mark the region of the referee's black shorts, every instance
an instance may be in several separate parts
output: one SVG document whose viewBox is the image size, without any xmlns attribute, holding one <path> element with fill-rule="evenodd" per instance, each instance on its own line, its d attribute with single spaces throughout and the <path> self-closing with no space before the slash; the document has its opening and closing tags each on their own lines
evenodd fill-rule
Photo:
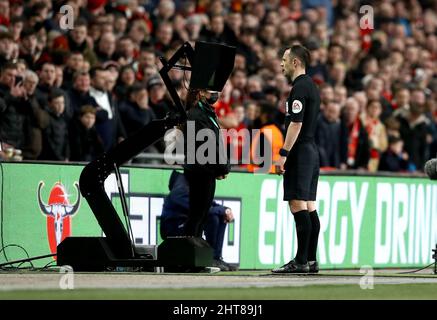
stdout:
<svg viewBox="0 0 437 320">
<path fill-rule="evenodd" d="M 312 201 L 316 200 L 317 187 L 319 175 L 319 156 L 317 147 L 314 142 L 297 142 L 293 147 L 287 158 L 284 167 L 285 171 L 283 175 L 284 197 L 284 201 L 297 200 Z"/>
</svg>

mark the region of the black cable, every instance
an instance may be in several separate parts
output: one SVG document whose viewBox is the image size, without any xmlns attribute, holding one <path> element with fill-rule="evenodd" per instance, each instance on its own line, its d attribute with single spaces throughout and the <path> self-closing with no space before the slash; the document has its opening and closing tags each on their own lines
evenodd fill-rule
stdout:
<svg viewBox="0 0 437 320">
<path fill-rule="evenodd" d="M 19 245 L 15 244 L 10 244 L 5 246 L 0 249 L 0 253 L 3 252 L 5 253 L 6 251 L 5 249 L 9 247 L 17 247 L 23 250 L 29 260 L 30 258 L 30 256 L 25 248 Z M 30 261 L 29 262 L 31 265 L 33 269 L 34 267 L 34 266 L 32 262 Z M 9 262 L 9 260 L 5 261 L 8 262 Z M 21 262 L 20 266 L 22 264 Z"/>
<path fill-rule="evenodd" d="M 415 273 L 421 271 L 430 267 L 434 265 L 434 262 L 430 264 L 429 265 L 419 269 L 411 271 L 401 272 L 397 274 L 406 274 Z"/>
<path fill-rule="evenodd" d="M 56 267 L 58 265 L 53 266 L 49 265 L 57 262 L 54 260 L 53 260 L 51 261 L 45 265 L 45 266 L 41 268 L 41 270 L 45 270 L 44 269 L 52 267 Z"/>
</svg>

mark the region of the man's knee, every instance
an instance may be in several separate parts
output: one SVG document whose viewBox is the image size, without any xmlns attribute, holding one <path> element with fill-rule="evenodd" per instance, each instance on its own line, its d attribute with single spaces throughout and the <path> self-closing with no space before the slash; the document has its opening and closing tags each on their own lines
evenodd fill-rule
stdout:
<svg viewBox="0 0 437 320">
<path fill-rule="evenodd" d="M 316 206 L 316 201 L 308 201 L 307 204 L 308 211 L 311 212 L 315 211 L 317 209 Z"/>
<path fill-rule="evenodd" d="M 291 212 L 294 213 L 304 210 L 308 210 L 307 203 L 306 201 L 302 200 L 293 200 L 289 201 L 289 204 Z"/>
</svg>

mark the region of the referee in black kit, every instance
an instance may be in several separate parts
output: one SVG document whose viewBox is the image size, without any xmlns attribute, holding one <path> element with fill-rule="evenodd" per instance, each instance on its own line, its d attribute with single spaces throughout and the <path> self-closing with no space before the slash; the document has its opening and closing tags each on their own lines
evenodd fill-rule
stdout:
<svg viewBox="0 0 437 320">
<path fill-rule="evenodd" d="M 310 53 L 306 48 L 300 45 L 295 45 L 285 51 L 281 64 L 284 75 L 292 82 L 292 89 L 286 104 L 286 116 L 285 121 L 286 135 L 283 147 L 280 151 L 279 170 L 283 174 L 284 188 L 284 201 L 288 201 L 290 208 L 295 220 L 298 243 L 298 250 L 295 258 L 281 267 L 272 270 L 273 273 L 318 273 L 318 264 L 316 260 L 316 254 L 320 224 L 316 209 L 316 194 L 319 175 L 319 158 L 317 148 L 314 139 L 317 120 L 320 109 L 320 97 L 317 87 L 309 76 L 305 74 L 305 68 L 310 64 Z"/>
</svg>

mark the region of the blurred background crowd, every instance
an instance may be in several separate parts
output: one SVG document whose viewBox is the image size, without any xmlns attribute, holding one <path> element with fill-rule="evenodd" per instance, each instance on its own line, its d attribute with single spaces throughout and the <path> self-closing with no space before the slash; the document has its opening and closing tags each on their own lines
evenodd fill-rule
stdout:
<svg viewBox="0 0 437 320">
<path fill-rule="evenodd" d="M 285 105 L 291 86 L 280 70 L 283 49 L 296 43 L 304 44 L 311 52 L 312 60 L 307 72 L 319 86 L 322 103 L 316 138 L 319 147 L 321 166 L 327 169 L 409 172 L 421 171 L 426 160 L 437 155 L 437 0 L 365 1 L 343 0 L 231 0 L 225 1 L 155 0 L 78 0 L 60 1 L 38 0 L 0 0 L 0 139 L 2 143 L 0 158 L 18 160 L 89 161 L 128 137 L 153 119 L 163 118 L 173 105 L 158 73 L 161 66 L 158 56 L 171 57 L 184 42 L 206 41 L 224 43 L 237 47 L 234 71 L 215 106 L 222 128 L 235 129 L 236 136 L 227 140 L 228 144 L 238 150 L 237 157 L 241 157 L 241 150 L 253 141 L 245 139 L 237 133 L 244 129 L 274 129 L 269 142 L 274 150 L 282 146 Z M 169 74 L 182 100 L 186 98 L 189 74 L 173 69 Z M 74 16 L 74 29 L 62 29 L 66 17 L 60 8 L 69 4 Z M 163 142 L 146 149 L 147 154 L 162 154 L 165 148 Z M 366 12 L 359 9 L 370 4 L 374 19 L 363 17 Z"/>
</svg>

